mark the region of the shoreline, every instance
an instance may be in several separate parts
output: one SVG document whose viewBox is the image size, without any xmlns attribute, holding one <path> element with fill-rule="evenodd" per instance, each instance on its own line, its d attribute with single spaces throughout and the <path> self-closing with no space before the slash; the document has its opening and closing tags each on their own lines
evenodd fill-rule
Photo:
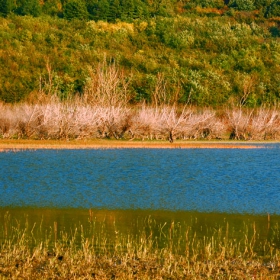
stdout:
<svg viewBox="0 0 280 280">
<path fill-rule="evenodd" d="M 226 141 L 176 141 L 172 143 L 165 141 L 135 141 L 113 140 L 40 140 L 8 140 L 0 139 L 0 152 L 10 151 L 48 149 L 121 149 L 248 149 L 267 148 L 267 145 L 272 144 L 276 144 L 279 142 L 258 142 L 254 141 L 250 142 Z"/>
</svg>

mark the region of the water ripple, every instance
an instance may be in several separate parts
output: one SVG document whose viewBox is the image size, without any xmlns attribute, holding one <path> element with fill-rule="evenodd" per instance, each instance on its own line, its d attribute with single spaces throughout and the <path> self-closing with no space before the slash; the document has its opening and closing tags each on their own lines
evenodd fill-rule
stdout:
<svg viewBox="0 0 280 280">
<path fill-rule="evenodd" d="M 163 209 L 175 211 L 179 210 L 207 212 L 252 213 L 256 214 L 265 213 L 271 213 L 280 214 L 280 160 L 280 147 L 276 145 L 271 149 L 252 149 L 248 150 L 230 149 L 176 149 L 172 150 L 164 149 L 69 150 L 44 150 L 0 153 L 0 188 L 1 192 L 0 206 L 19 206 L 71 208 L 130 209 Z"/>
</svg>

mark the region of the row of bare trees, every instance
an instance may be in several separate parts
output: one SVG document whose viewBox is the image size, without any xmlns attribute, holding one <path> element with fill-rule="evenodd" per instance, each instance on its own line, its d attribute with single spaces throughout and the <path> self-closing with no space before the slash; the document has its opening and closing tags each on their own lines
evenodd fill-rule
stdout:
<svg viewBox="0 0 280 280">
<path fill-rule="evenodd" d="M 14 104 L 0 104 L 0 138 L 64 139 L 91 139 L 98 138 L 168 140 L 172 142 L 177 139 L 224 139 L 247 140 L 259 140 L 280 139 L 280 111 L 276 109 L 249 109 L 239 108 L 216 111 L 212 109 L 200 109 L 189 107 L 181 107 L 164 105 L 160 106 L 149 106 L 144 104 L 140 106 L 130 106 L 122 104 L 116 105 L 99 105 L 95 103 L 90 103 L 82 97 L 77 97 L 71 100 L 61 101 L 54 95 L 46 101 L 33 104 L 28 103 Z"/>
<path fill-rule="evenodd" d="M 146 104 L 129 106 L 129 75 L 120 69 L 113 63 L 107 63 L 106 58 L 94 68 L 89 69 L 89 77 L 84 92 L 81 96 L 76 96 L 62 101 L 59 95 L 50 64 L 47 63 L 48 78 L 42 79 L 39 91 L 33 99 L 21 104 L 8 104 L 0 103 L 0 138 L 66 139 L 93 139 L 98 138 L 168 140 L 172 142 L 177 139 L 223 139 L 246 140 L 257 140 L 280 139 L 280 110 L 260 108 L 256 109 L 244 109 L 241 103 L 238 108 L 216 111 L 208 108 L 202 109 L 189 106 L 179 107 L 176 99 L 170 97 L 165 88 L 165 81 L 163 75 L 159 74 L 156 83 L 151 105 Z M 249 95 L 245 91 L 244 100 Z M 179 95 L 175 93 L 173 97 Z"/>
</svg>

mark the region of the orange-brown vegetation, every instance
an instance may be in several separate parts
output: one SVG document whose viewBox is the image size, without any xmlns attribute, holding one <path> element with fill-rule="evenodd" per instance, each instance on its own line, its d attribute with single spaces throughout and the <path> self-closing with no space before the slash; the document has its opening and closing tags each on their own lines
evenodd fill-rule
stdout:
<svg viewBox="0 0 280 280">
<path fill-rule="evenodd" d="M 167 140 L 171 142 L 181 140 L 254 140 L 259 141 L 280 139 L 280 113 L 278 109 L 248 109 L 238 108 L 216 111 L 210 108 L 200 109 L 192 107 L 183 107 L 163 105 L 153 106 L 144 105 L 133 107 L 118 101 L 109 99 L 100 105 L 96 102 L 89 102 L 89 97 L 77 97 L 71 100 L 61 102 L 53 95 L 49 100 L 35 103 L 23 103 L 11 105 L 0 104 L 0 138 L 7 139 L 67 139 L 107 139 L 140 140 Z"/>
</svg>

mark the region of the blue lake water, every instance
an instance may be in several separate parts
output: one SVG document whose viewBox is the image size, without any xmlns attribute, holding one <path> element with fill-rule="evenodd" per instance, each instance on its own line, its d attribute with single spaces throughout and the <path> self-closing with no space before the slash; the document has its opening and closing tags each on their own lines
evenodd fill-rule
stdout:
<svg viewBox="0 0 280 280">
<path fill-rule="evenodd" d="M 124 210 L 134 210 L 139 209 L 148 210 L 186 211 L 209 212 L 263 214 L 280 214 L 280 152 L 279 145 L 267 145 L 267 148 L 257 149 L 127 149 L 89 150 L 43 150 L 0 153 L 0 207 L 62 208 Z"/>
</svg>

